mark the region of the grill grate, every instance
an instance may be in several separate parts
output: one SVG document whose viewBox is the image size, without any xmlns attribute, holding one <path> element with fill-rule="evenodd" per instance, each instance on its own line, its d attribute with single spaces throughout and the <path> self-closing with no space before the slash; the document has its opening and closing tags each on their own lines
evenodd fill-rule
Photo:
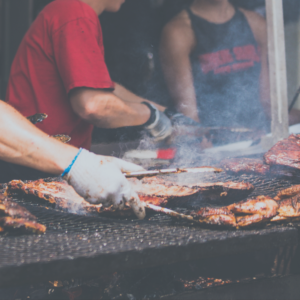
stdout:
<svg viewBox="0 0 300 300">
<path fill-rule="evenodd" d="M 114 219 L 110 218 L 81 216 L 62 212 L 54 208 L 42 205 L 32 198 L 18 198 L 14 200 L 24 206 L 36 216 L 39 222 L 47 226 L 47 231 L 44 235 L 6 236 L 0 237 L 0 282 L 4 285 L 21 275 L 24 267 L 30 280 L 40 280 L 47 273 L 47 279 L 56 279 L 60 276 L 74 276 L 71 262 L 76 264 L 76 259 L 104 257 L 101 264 L 112 269 L 122 266 L 127 269 L 134 265 L 144 266 L 190 259 L 194 256 L 218 253 L 237 251 L 243 249 L 249 251 L 254 248 L 289 242 L 297 237 L 297 230 L 290 227 L 278 225 L 272 225 L 265 228 L 249 230 L 211 230 L 180 221 L 175 221 L 168 216 L 148 213 L 147 219 L 142 221 L 131 219 Z M 203 181 L 243 181 L 252 183 L 256 188 L 250 196 L 263 195 L 275 196 L 279 190 L 298 183 L 297 180 L 271 177 L 265 178 L 252 175 L 233 176 L 226 173 L 207 176 L 200 176 Z M 168 179 L 185 183 L 192 183 L 200 178 L 186 174 L 164 176 Z M 75 268 L 82 272 L 96 272 L 97 263 L 92 263 Z M 106 255 L 116 255 L 109 260 Z M 227 243 L 227 247 L 215 243 Z M 196 249 L 195 244 L 204 248 Z M 208 205 L 204 201 L 199 206 Z M 203 247 L 204 244 L 209 244 L 208 248 Z M 41 268 L 41 263 L 48 265 Z M 128 253 L 136 253 L 131 257 Z M 186 211 L 182 207 L 179 211 Z M 247 245 L 247 238 L 251 239 Z M 55 263 L 60 262 L 59 267 Z"/>
</svg>

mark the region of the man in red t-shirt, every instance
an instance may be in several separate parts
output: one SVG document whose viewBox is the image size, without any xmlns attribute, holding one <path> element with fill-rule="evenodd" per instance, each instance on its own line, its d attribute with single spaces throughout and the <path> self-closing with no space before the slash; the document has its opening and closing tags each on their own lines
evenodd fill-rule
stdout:
<svg viewBox="0 0 300 300">
<path fill-rule="evenodd" d="M 12 66 L 7 90 L 6 101 L 27 117 L 39 113 L 46 113 L 49 117 L 37 126 L 49 135 L 64 134 L 71 136 L 71 144 L 77 147 L 90 148 L 91 142 L 91 133 L 94 125 L 104 128 L 114 128 L 143 125 L 156 140 L 162 140 L 171 134 L 172 126 L 168 117 L 162 112 L 165 108 L 139 97 L 130 92 L 118 84 L 112 82 L 105 63 L 101 27 L 98 17 L 103 11 L 117 12 L 125 0 L 55 0 L 45 7 L 29 29 L 20 45 Z"/>
</svg>

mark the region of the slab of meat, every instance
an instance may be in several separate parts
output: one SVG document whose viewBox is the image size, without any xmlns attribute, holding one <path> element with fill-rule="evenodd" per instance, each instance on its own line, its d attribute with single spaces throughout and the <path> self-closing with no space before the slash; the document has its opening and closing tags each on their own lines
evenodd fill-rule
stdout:
<svg viewBox="0 0 300 300">
<path fill-rule="evenodd" d="M 210 225 L 215 225 L 227 227 L 236 227 L 236 218 L 234 214 L 229 210 L 225 207 L 221 208 L 215 208 L 207 207 L 195 212 L 191 213 L 194 219 L 201 223 L 204 223 Z"/>
<path fill-rule="evenodd" d="M 18 180 L 11 181 L 8 185 L 8 189 L 10 192 L 19 191 L 26 194 L 35 196 L 41 199 L 43 199 L 61 209 L 73 213 L 86 215 L 91 214 L 98 214 L 100 213 L 104 215 L 114 216 L 129 216 L 133 215 L 132 209 L 128 206 L 122 211 L 117 210 L 112 207 L 104 207 L 102 204 L 94 205 L 87 202 L 80 196 L 76 192 L 65 180 L 47 181 L 41 179 L 36 181 L 29 181 L 25 182 Z M 162 205 L 166 204 L 166 199 L 160 197 L 141 195 L 140 199 L 155 205 Z"/>
<path fill-rule="evenodd" d="M 28 210 L 14 202 L 8 198 L 3 198 L 2 200 L 0 195 L 0 216 L 9 216 L 15 218 L 21 218 L 31 220 L 36 220 L 36 217 L 29 212 Z"/>
<path fill-rule="evenodd" d="M 283 190 L 279 191 L 274 199 L 274 200 L 279 201 L 283 199 L 290 198 L 294 196 L 295 196 L 300 193 L 300 185 L 295 185 L 291 187 Z"/>
<path fill-rule="evenodd" d="M 267 164 L 272 165 L 277 165 L 286 166 L 298 169 L 300 169 L 300 135 L 290 135 L 288 138 L 278 142 L 264 155 L 264 159 Z"/>
<path fill-rule="evenodd" d="M 27 209 L 17 204 L 9 198 L 2 194 L 0 197 L 0 232 L 13 231 L 19 231 L 32 233 L 36 233 L 40 234 L 46 232 L 46 227 L 43 225 L 36 222 L 36 217 L 30 213 Z"/>
<path fill-rule="evenodd" d="M 30 232 L 38 234 L 42 234 L 46 231 L 46 227 L 43 225 L 31 220 L 19 218 L 5 217 L 0 217 L 0 223 L 1 229 L 2 227 L 4 231 L 13 231 L 20 230 L 24 232 Z"/>
<path fill-rule="evenodd" d="M 248 199 L 247 201 L 234 204 L 228 206 L 227 208 L 236 215 L 237 227 L 244 227 L 255 224 L 269 221 L 273 217 L 277 214 L 278 205 L 272 198 L 265 196 L 259 196 L 253 199 Z"/>
<path fill-rule="evenodd" d="M 225 159 L 220 162 L 220 165 L 225 171 L 237 174 L 248 173 L 253 173 L 258 174 L 265 175 L 269 172 L 270 168 L 262 159 L 240 158 L 233 158 L 229 159 Z"/>
<path fill-rule="evenodd" d="M 210 225 L 215 225 L 229 227 L 234 227 L 238 228 L 250 226 L 260 223 L 266 222 L 272 219 L 277 213 L 278 204 L 272 199 L 268 197 L 264 196 L 258 196 L 258 197 L 237 203 L 227 206 L 219 208 L 206 207 L 196 212 L 191 212 L 190 215 L 196 220 L 201 223 L 204 223 Z"/>
<path fill-rule="evenodd" d="M 286 221 L 299 221 L 300 219 L 300 194 L 299 194 L 295 196 L 287 199 L 284 199 L 278 202 L 279 207 L 277 211 L 278 211 L 278 215 L 271 219 L 272 222 L 276 222 L 281 221 L 279 222 Z"/>
<path fill-rule="evenodd" d="M 161 197 L 165 198 L 169 200 L 176 199 L 180 200 L 180 198 L 191 196 L 199 196 L 208 200 L 214 201 L 215 200 L 219 200 L 227 196 L 232 198 L 240 196 L 244 197 L 251 193 L 254 189 L 254 186 L 252 184 L 243 182 L 222 182 L 189 184 L 179 184 L 156 177 L 151 177 L 149 178 L 144 178 L 141 180 L 134 178 L 129 179 L 133 186 L 135 190 L 140 196 L 145 195 L 150 196 Z"/>
</svg>

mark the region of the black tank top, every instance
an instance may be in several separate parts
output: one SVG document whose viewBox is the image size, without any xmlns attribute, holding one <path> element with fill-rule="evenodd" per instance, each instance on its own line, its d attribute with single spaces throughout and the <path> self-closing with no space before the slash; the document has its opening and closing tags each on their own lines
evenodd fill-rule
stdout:
<svg viewBox="0 0 300 300">
<path fill-rule="evenodd" d="M 239 9 L 235 9 L 235 14 L 232 19 L 225 23 L 221 24 L 211 23 L 192 13 L 191 9 L 187 7 L 187 11 L 191 20 L 192 26 L 196 39 L 196 46 L 190 57 L 192 68 L 197 99 L 197 103 L 200 119 L 204 126 L 237 126 L 265 128 L 267 121 L 260 100 L 260 83 L 261 61 L 258 46 L 247 20 L 244 15 Z"/>
</svg>

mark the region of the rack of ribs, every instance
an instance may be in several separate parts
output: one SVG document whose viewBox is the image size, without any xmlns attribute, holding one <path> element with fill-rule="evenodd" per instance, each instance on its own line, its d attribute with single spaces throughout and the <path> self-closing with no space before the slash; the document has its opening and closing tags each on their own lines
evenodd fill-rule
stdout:
<svg viewBox="0 0 300 300">
<path fill-rule="evenodd" d="M 229 159 L 225 159 L 220 162 L 220 165 L 225 171 L 230 172 L 236 174 L 246 173 L 251 174 L 258 174 L 265 175 L 269 172 L 270 168 L 262 159 L 240 158 L 231 158 Z"/>
<path fill-rule="evenodd" d="M 264 155 L 264 159 L 267 164 L 270 165 L 278 165 L 290 167 L 298 169 L 300 169 L 300 135 L 290 135 L 288 138 L 278 142 Z"/>
<path fill-rule="evenodd" d="M 277 201 L 279 206 L 278 211 L 278 215 L 274 217 L 271 221 L 273 222 L 284 221 L 299 221 L 300 219 L 300 185 L 295 185 L 291 187 L 280 191 L 279 191 L 274 199 Z"/>
<path fill-rule="evenodd" d="M 41 234 L 46 231 L 46 227 L 43 225 L 36 222 L 36 217 L 23 207 L 17 204 L 10 199 L 2 194 L 0 197 L 0 232 L 13 231 L 20 231 L 24 232 Z"/>
<path fill-rule="evenodd" d="M 213 200 L 220 199 L 230 194 L 234 197 L 234 195 L 242 194 L 245 196 L 249 194 L 254 190 L 254 186 L 252 184 L 244 182 L 212 182 L 206 183 L 200 182 L 196 184 L 179 184 L 161 178 L 155 177 L 147 177 L 140 180 L 133 178 L 129 179 L 135 191 L 141 196 L 150 196 L 161 197 L 168 200 L 177 199 L 190 196 L 197 195 L 201 196 L 209 200 Z"/>
<path fill-rule="evenodd" d="M 42 179 L 35 181 L 29 181 L 25 182 L 18 180 L 14 180 L 8 183 L 8 189 L 9 193 L 17 192 L 29 195 L 32 195 L 44 200 L 54 205 L 59 209 L 73 213 L 85 215 L 98 214 L 120 216 L 130 216 L 134 214 L 131 208 L 127 205 L 123 211 L 117 210 L 112 206 L 106 208 L 101 204 L 94 205 L 89 203 L 83 198 L 77 194 L 73 187 L 63 180 L 47 181 Z M 144 195 L 140 195 L 140 199 L 155 205 L 162 205 L 166 204 L 166 198 Z"/>
<path fill-rule="evenodd" d="M 236 227 L 236 218 L 234 214 L 226 207 L 218 208 L 206 207 L 199 210 L 200 211 L 191 212 L 191 216 L 197 221 L 208 225 L 214 225 L 226 227 Z"/>
<path fill-rule="evenodd" d="M 25 182 L 18 180 L 14 180 L 8 183 L 8 190 L 10 194 L 16 192 L 24 194 L 32 195 L 45 200 L 60 209 L 73 213 L 87 215 L 100 213 L 104 215 L 115 216 L 131 216 L 133 213 L 128 204 L 123 211 L 116 210 L 113 206 L 109 207 L 105 207 L 101 204 L 95 205 L 89 203 L 76 193 L 76 191 L 64 180 L 60 180 L 50 181 L 41 179 L 36 181 L 29 181 Z M 158 206 L 167 206 L 171 200 L 178 199 L 200 193 L 215 193 L 220 197 L 227 195 L 228 192 L 233 190 L 250 192 L 254 189 L 253 185 L 246 183 L 223 182 L 213 183 L 202 183 L 188 186 L 184 185 L 180 185 L 160 179 L 156 177 L 151 177 L 140 180 L 133 178 L 129 179 L 139 196 L 142 201 Z"/>
</svg>

